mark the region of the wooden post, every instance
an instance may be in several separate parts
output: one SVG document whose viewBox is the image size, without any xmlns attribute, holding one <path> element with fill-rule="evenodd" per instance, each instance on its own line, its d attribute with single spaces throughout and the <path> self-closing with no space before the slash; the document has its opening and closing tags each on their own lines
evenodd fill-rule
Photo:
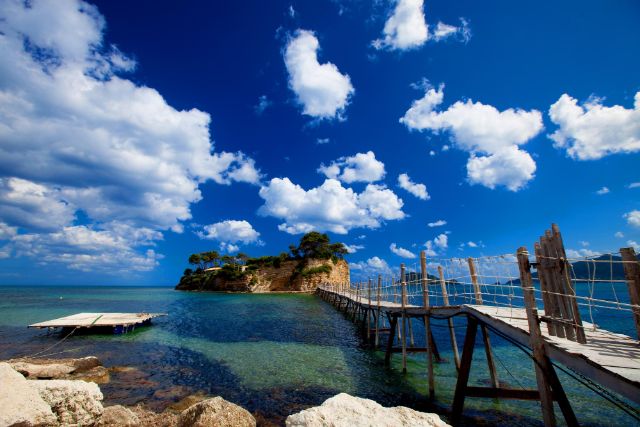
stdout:
<svg viewBox="0 0 640 427">
<path fill-rule="evenodd" d="M 425 330 L 425 344 L 427 348 L 428 379 L 429 395 L 430 399 L 434 399 L 435 395 L 434 373 L 433 364 L 433 355 L 431 339 L 431 332 L 430 317 L 427 311 L 429 309 L 428 282 L 426 263 L 426 255 L 425 251 L 421 251 L 420 255 L 421 273 L 421 279 L 423 298 L 423 307 L 425 310 L 424 320 Z"/>
<path fill-rule="evenodd" d="M 467 325 L 467 329 L 464 343 L 460 370 L 458 374 L 452 407 L 451 424 L 455 426 L 458 425 L 462 414 L 472 360 L 475 344 L 475 340 L 477 331 L 478 323 L 474 318 L 468 316 Z"/>
<path fill-rule="evenodd" d="M 632 306 L 632 310 L 635 324 L 638 335 L 638 339 L 640 340 L 640 263 L 637 258 L 633 248 L 622 248 L 620 250 L 623 262 L 626 280 Z"/>
<path fill-rule="evenodd" d="M 547 278 L 552 298 L 555 299 L 555 306 L 551 307 L 556 311 L 554 317 L 559 320 L 556 324 L 556 333 L 559 329 L 563 330 L 557 335 L 566 338 L 572 341 L 576 341 L 574 328 L 568 323 L 572 320 L 571 308 L 565 296 L 565 291 L 559 265 L 560 261 L 560 257 L 555 248 L 552 241 L 553 237 L 551 231 L 547 230 L 544 236 L 540 239 L 542 255 L 543 255 L 541 266 L 547 271 Z"/>
<path fill-rule="evenodd" d="M 381 294 L 382 276 L 378 274 L 377 287 L 377 311 L 376 318 L 375 341 L 375 348 L 377 349 L 379 345 L 379 335 L 380 321 L 381 299 Z"/>
<path fill-rule="evenodd" d="M 481 329 L 490 376 L 492 385 L 495 389 L 499 387 L 499 383 L 491 346 L 489 334 L 485 325 L 481 325 Z M 483 305 L 483 301 L 477 275 L 475 264 L 473 258 L 469 257 L 468 262 L 470 274 L 474 289 L 476 304 Z"/>
<path fill-rule="evenodd" d="M 545 315 L 550 318 L 558 316 L 559 310 L 556 304 L 556 297 L 548 293 L 552 291 L 551 290 L 547 271 L 542 264 L 542 252 L 540 243 L 536 242 L 534 245 L 534 249 L 536 258 L 538 277 L 540 283 L 541 293 L 545 314 Z M 564 337 L 564 328 L 562 327 L 557 328 L 556 322 L 548 321 L 547 326 L 548 332 L 550 336 L 557 336 Z"/>
<path fill-rule="evenodd" d="M 460 359 L 455 332 L 454 326 L 452 318 L 447 319 L 450 338 L 452 346 L 454 358 L 454 362 L 457 370 L 459 371 L 460 367 Z M 439 276 L 443 297 L 443 301 L 445 306 L 449 306 L 449 302 L 447 289 L 442 267 L 438 265 L 438 270 Z"/>
<path fill-rule="evenodd" d="M 556 421 L 554 412 L 553 395 L 545 373 L 545 369 L 549 369 L 549 360 L 546 355 L 543 337 L 540 328 L 540 321 L 537 310 L 535 298 L 528 251 L 525 247 L 520 247 L 517 252 L 517 256 L 521 282 L 529 327 L 530 337 L 530 345 L 533 351 L 535 370 L 538 389 L 540 394 L 541 406 L 544 423 L 546 427 L 552 427 L 556 425 Z"/>
<path fill-rule="evenodd" d="M 392 353 L 393 346 L 394 340 L 396 333 L 396 327 L 398 323 L 397 320 L 397 316 L 389 314 L 389 326 L 390 324 L 387 346 L 385 356 L 385 366 L 389 366 Z"/>
<path fill-rule="evenodd" d="M 397 303 L 397 293 L 395 288 L 396 288 L 397 283 L 393 277 L 391 279 L 391 290 L 393 298 L 393 303 Z M 403 339 L 402 338 L 401 327 L 400 323 L 397 323 L 397 335 L 399 340 Z"/>
<path fill-rule="evenodd" d="M 367 342 L 371 344 L 371 313 L 372 315 L 371 306 L 371 287 L 372 283 L 371 279 L 368 279 L 368 295 L 367 318 Z"/>
<path fill-rule="evenodd" d="M 562 280 L 564 280 L 567 296 L 568 301 L 567 302 L 571 309 L 572 313 L 573 329 L 574 327 L 577 342 L 584 344 L 586 343 L 586 338 L 576 297 L 576 293 L 571 280 L 570 271 L 571 267 L 568 261 L 564 247 L 562 238 L 557 224 L 552 224 L 552 228 L 553 242 L 559 257 L 559 267 Z"/>
<path fill-rule="evenodd" d="M 474 261 L 472 257 L 468 257 L 468 264 L 470 272 L 470 275 L 474 290 L 475 300 L 476 304 L 483 305 L 483 301 L 480 288 L 478 281 L 477 274 Z"/>
<path fill-rule="evenodd" d="M 401 293 L 401 301 L 402 329 L 402 335 L 401 339 L 402 349 L 402 370 L 403 374 L 407 372 L 406 366 L 407 362 L 406 341 L 406 307 L 405 305 L 406 289 L 405 264 L 403 262 L 400 267 Z"/>
</svg>

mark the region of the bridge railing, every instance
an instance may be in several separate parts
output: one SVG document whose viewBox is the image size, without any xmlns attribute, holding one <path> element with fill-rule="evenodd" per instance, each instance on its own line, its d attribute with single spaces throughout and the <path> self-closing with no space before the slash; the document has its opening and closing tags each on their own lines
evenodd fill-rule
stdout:
<svg viewBox="0 0 640 427">
<path fill-rule="evenodd" d="M 553 225 L 535 245 L 533 252 L 525 252 L 531 267 L 534 301 L 549 334 L 580 342 L 586 342 L 584 330 L 598 328 L 640 337 L 640 264 L 633 248 L 623 248 L 615 252 L 584 257 L 571 251 L 567 255 L 557 226 Z M 422 251 L 419 261 L 401 265 L 398 273 L 378 276 L 347 284 L 333 285 L 335 289 L 349 294 L 359 302 L 367 303 L 390 302 L 406 307 L 410 306 L 427 307 L 473 304 L 518 308 L 526 307 L 520 276 L 521 272 L 516 254 L 508 254 L 467 258 L 445 258 L 429 257 Z"/>
</svg>

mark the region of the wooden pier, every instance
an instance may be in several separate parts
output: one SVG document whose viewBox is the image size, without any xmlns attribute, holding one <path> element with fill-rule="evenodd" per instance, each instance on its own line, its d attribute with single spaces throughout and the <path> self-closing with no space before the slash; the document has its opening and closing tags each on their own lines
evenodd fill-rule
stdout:
<svg viewBox="0 0 640 427">
<path fill-rule="evenodd" d="M 92 328 L 104 330 L 105 329 L 112 329 L 115 334 L 126 333 L 132 331 L 135 327 L 149 324 L 153 318 L 167 315 L 163 313 L 79 313 L 77 314 L 37 323 L 27 326 L 31 328 L 52 328 L 75 329 L 87 329 Z"/>
<path fill-rule="evenodd" d="M 567 426 L 580 425 L 553 365 L 562 366 L 585 379 L 640 405 L 640 342 L 628 336 L 607 331 L 581 319 L 578 309 L 580 298 L 576 293 L 575 281 L 569 274 L 571 267 L 565 254 L 558 228 L 554 225 L 536 244 L 535 261 L 531 262 L 526 248 L 520 248 L 512 261 L 519 276 L 516 283 L 521 301 L 517 304 L 492 304 L 493 293 L 483 284 L 474 259 L 468 258 L 468 280 L 473 300 L 463 304 L 450 305 L 446 286 L 454 281 L 445 278 L 442 267 L 438 266 L 439 277 L 427 274 L 425 253 L 421 253 L 420 272 L 412 274 L 418 291 L 411 295 L 413 304 L 409 304 L 407 275 L 403 263 L 399 280 L 392 279 L 388 292 L 384 293 L 381 279 L 354 284 L 324 285 L 317 289 L 318 295 L 344 312 L 353 320 L 361 323 L 369 343 L 375 348 L 382 346 L 385 352 L 385 362 L 388 366 L 393 354 L 402 353 L 402 368 L 405 373 L 407 353 L 423 353 L 427 354 L 429 397 L 435 397 L 433 362 L 441 359 L 431 329 L 431 319 L 446 320 L 458 375 L 451 413 L 451 424 L 459 423 L 465 399 L 469 397 L 532 400 L 540 401 L 543 420 L 546 426 L 556 426 L 555 401 L 561 411 Z M 500 383 L 494 363 L 490 334 L 499 336 L 518 346 L 531 357 L 536 375 L 537 388 L 527 390 L 506 388 Z M 637 303 L 640 290 L 640 264 L 632 248 L 623 248 L 621 253 L 631 304 L 617 302 L 637 325 L 640 318 L 640 307 Z M 468 382 L 478 328 L 481 332 L 488 365 L 489 387 L 468 386 Z M 466 332 L 461 355 L 458 350 L 452 319 L 455 315 L 466 318 Z M 416 319 L 425 325 L 424 347 L 415 347 L 412 323 Z M 435 306 L 430 304 L 435 292 L 431 289 L 437 289 L 438 297 L 444 304 Z M 626 411 L 635 417 L 640 415 L 640 406 Z M 532 276 L 532 266 L 536 271 L 537 277 Z M 544 309 L 538 310 L 539 302 Z"/>
</svg>

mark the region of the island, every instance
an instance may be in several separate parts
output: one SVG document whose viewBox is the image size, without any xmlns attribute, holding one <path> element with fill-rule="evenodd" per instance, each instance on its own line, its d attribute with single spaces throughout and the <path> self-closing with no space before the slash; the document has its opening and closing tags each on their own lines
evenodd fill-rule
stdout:
<svg viewBox="0 0 640 427">
<path fill-rule="evenodd" d="M 328 235 L 317 232 L 309 232 L 302 237 L 298 245 L 290 244 L 288 252 L 283 252 L 276 256 L 266 256 L 252 258 L 242 253 L 221 256 L 217 251 L 203 252 L 189 255 L 188 262 L 194 267 L 185 269 L 176 290 L 197 291 L 245 292 L 252 293 L 279 292 L 312 292 L 322 283 L 349 283 L 350 279 L 349 266 L 344 257 L 348 252 L 343 243 L 331 243 Z"/>
</svg>

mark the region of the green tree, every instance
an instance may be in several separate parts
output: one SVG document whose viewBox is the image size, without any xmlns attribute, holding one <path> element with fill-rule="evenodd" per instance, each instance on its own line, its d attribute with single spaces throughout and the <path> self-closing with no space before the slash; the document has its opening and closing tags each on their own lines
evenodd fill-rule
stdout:
<svg viewBox="0 0 640 427">
<path fill-rule="evenodd" d="M 302 237 L 298 246 L 290 245 L 290 251 L 295 258 L 306 258 L 327 259 L 331 258 L 342 259 L 348 252 L 345 246 L 341 243 L 330 243 L 330 240 L 327 234 L 317 232 L 313 231 L 306 234 Z"/>
<path fill-rule="evenodd" d="M 203 262 L 201 254 L 191 254 L 188 260 L 189 264 L 193 265 L 201 269 L 203 269 Z"/>
<path fill-rule="evenodd" d="M 216 251 L 208 251 L 200 254 L 205 264 L 206 264 L 210 267 L 216 266 L 220 257 L 219 253 Z"/>
</svg>

